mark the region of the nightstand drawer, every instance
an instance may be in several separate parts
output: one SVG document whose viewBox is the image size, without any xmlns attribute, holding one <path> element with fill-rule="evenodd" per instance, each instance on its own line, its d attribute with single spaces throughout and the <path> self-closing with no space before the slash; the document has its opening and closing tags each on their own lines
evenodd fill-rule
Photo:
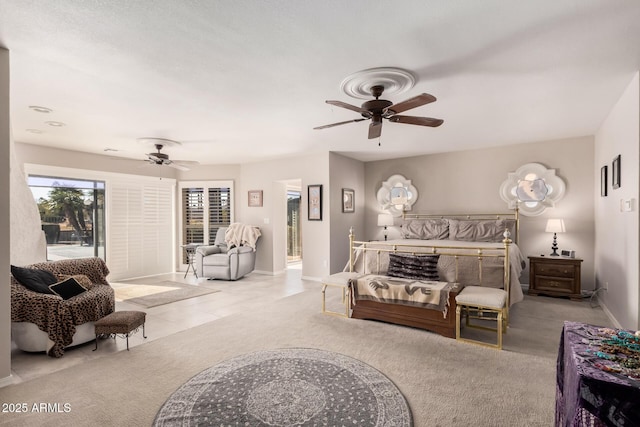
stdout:
<svg viewBox="0 0 640 427">
<path fill-rule="evenodd" d="M 564 279 L 556 277 L 548 277 L 538 276 L 536 279 L 536 289 L 540 291 L 567 292 L 565 293 L 569 294 L 573 293 L 574 289 L 574 279 Z"/>
<path fill-rule="evenodd" d="M 564 264 L 556 263 L 552 264 L 544 263 L 539 263 L 535 265 L 535 274 L 542 276 L 550 276 L 557 277 L 574 278 L 575 276 L 575 269 L 573 265 L 569 264 Z"/>
</svg>

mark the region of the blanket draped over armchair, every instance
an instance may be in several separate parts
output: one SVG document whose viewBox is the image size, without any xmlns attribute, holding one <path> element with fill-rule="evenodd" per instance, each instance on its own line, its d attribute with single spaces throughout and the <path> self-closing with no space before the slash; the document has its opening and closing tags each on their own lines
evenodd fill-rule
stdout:
<svg viewBox="0 0 640 427">
<path fill-rule="evenodd" d="M 258 227 L 248 225 L 240 223 L 231 223 L 225 231 L 225 241 L 229 247 L 233 247 L 246 246 L 250 247 L 255 251 L 258 238 L 262 235 Z"/>
<path fill-rule="evenodd" d="M 24 287 L 11 276 L 11 322 L 29 322 L 35 324 L 41 330 L 47 333 L 51 346 L 47 350 L 47 354 L 52 357 L 61 357 L 64 353 L 64 348 L 72 343 L 77 326 L 89 322 L 93 322 L 113 312 L 115 308 L 114 290 L 105 279 L 109 271 L 104 261 L 99 258 L 82 258 L 40 263 L 34 264 L 26 267 L 50 271 L 56 276 L 67 275 L 84 275 L 88 277 L 92 284 L 91 288 L 77 296 L 66 300 L 57 295 L 34 292 Z"/>
</svg>

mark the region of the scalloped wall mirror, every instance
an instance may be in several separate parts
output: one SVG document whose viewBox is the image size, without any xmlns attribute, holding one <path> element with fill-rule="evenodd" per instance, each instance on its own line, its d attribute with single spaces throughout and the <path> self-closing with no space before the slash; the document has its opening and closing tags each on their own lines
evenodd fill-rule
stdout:
<svg viewBox="0 0 640 427">
<path fill-rule="evenodd" d="M 381 209 L 389 212 L 392 216 L 397 217 L 401 216 L 404 211 L 411 210 L 412 206 L 416 201 L 418 197 L 418 190 L 412 185 L 411 180 L 407 180 L 403 175 L 396 174 L 391 176 L 383 183 L 376 196 Z"/>
<path fill-rule="evenodd" d="M 519 208 L 520 213 L 526 216 L 536 216 L 542 214 L 547 207 L 553 207 L 564 195 L 566 187 L 564 181 L 556 175 L 555 169 L 547 169 L 544 165 L 537 163 L 529 163 L 520 167 L 514 172 L 509 173 L 507 178 L 500 186 L 500 196 L 508 205 L 510 209 Z"/>
</svg>

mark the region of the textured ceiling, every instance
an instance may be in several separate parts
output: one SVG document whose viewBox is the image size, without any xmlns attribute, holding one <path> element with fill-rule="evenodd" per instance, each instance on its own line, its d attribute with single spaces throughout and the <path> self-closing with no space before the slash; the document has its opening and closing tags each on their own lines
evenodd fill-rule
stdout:
<svg viewBox="0 0 640 427">
<path fill-rule="evenodd" d="M 589 135 L 594 133 L 640 66 L 640 0 L 457 0 L 375 1 L 369 0 L 209 1 L 55 0 L 0 0 L 0 44 L 11 51 L 11 111 L 15 141 L 104 154 L 105 147 L 120 150 L 106 154 L 140 159 L 154 148 L 135 142 L 138 137 L 162 137 L 182 141 L 182 146 L 165 149 L 174 159 L 197 160 L 204 164 L 241 163 L 309 152 L 336 151 L 365 161 L 421 154 Z M 339 89 L 343 79 L 352 73 L 374 67 L 398 67 L 411 71 L 418 80 L 412 90 L 387 98 L 395 103 L 424 92 L 437 96 L 437 102 L 404 113 L 445 119 L 442 127 L 432 128 L 385 122 L 380 140 L 367 140 L 368 121 L 315 131 L 315 126 L 358 118 L 358 113 L 325 104 L 327 98 L 360 105 L 362 100 L 349 97 Z M 54 110 L 46 115 L 27 108 L 35 104 Z M 61 121 L 64 127 L 50 127 L 44 121 Z"/>
</svg>

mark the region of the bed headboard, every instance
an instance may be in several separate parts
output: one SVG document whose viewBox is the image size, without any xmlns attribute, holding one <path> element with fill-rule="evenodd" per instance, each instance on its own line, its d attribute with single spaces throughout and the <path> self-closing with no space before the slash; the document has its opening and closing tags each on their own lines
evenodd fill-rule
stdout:
<svg viewBox="0 0 640 427">
<path fill-rule="evenodd" d="M 484 221 L 489 222 L 505 220 L 511 233 L 511 237 L 515 244 L 519 243 L 519 235 L 520 231 L 519 220 L 519 212 L 517 208 L 511 212 L 491 214 L 478 213 L 472 214 L 436 214 L 412 213 L 404 212 L 402 216 L 403 220 L 442 220 L 444 219 L 458 221 L 472 221 L 480 224 Z"/>
</svg>

